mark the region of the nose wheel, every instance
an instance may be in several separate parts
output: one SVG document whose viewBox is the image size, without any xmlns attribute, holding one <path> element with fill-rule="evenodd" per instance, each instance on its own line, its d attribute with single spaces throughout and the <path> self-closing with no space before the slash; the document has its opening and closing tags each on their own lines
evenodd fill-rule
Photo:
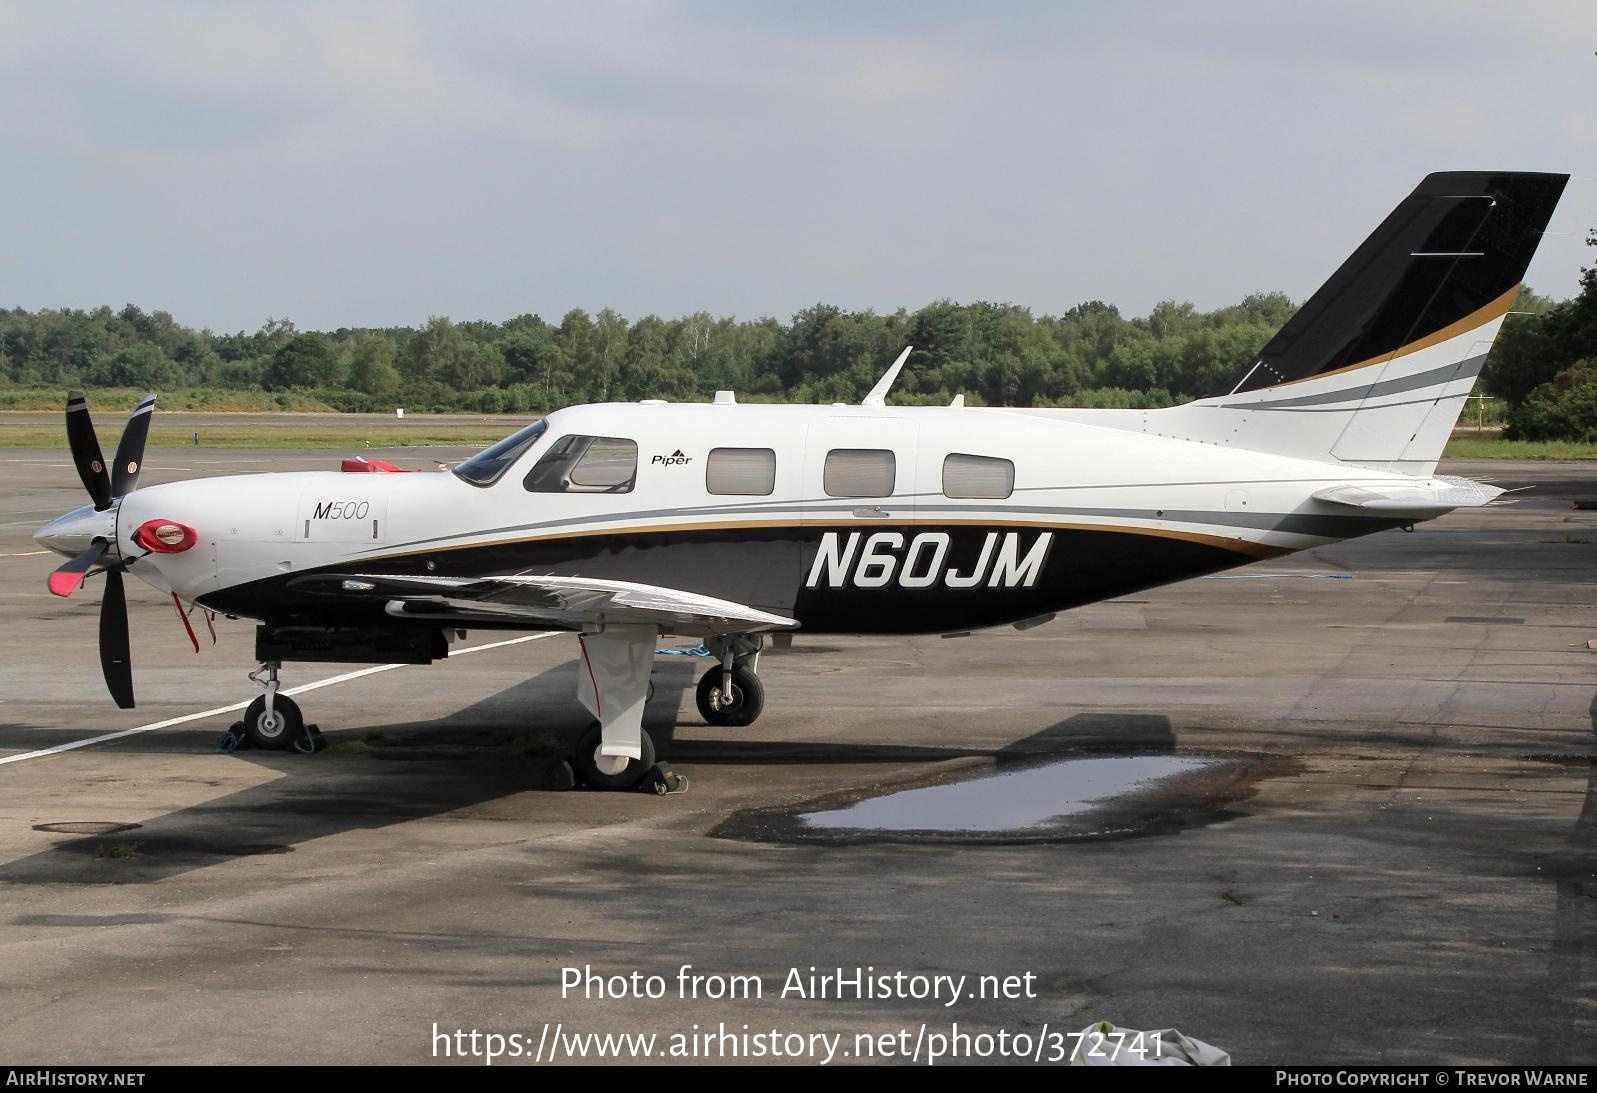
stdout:
<svg viewBox="0 0 1597 1093">
<path fill-rule="evenodd" d="M 252 700 L 246 709 L 243 725 L 244 733 L 253 747 L 268 750 L 280 750 L 295 746 L 297 742 L 307 738 L 303 716 L 297 704 L 289 697 L 279 694 L 279 662 L 267 662 L 249 676 L 250 680 L 262 688 L 264 693 Z"/>
<path fill-rule="evenodd" d="M 255 697 L 245 711 L 244 730 L 251 744 L 258 749 L 280 750 L 290 746 L 304 734 L 303 716 L 297 704 L 291 699 L 284 696 L 276 696 L 269 710 L 266 695 Z"/>
</svg>

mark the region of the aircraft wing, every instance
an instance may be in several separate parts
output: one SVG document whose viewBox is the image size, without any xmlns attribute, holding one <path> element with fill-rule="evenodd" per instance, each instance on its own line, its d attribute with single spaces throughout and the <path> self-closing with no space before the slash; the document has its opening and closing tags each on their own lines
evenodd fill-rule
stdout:
<svg viewBox="0 0 1597 1093">
<path fill-rule="evenodd" d="M 386 576 L 359 574 L 313 574 L 294 579 L 289 586 L 295 591 L 384 602 L 386 613 L 397 617 L 426 618 L 443 623 L 517 625 L 532 629 L 584 630 L 598 623 L 651 624 L 666 632 L 693 634 L 733 634 L 797 628 L 798 621 L 731 601 L 653 585 L 576 577 L 524 575 L 481 577 Z"/>
<path fill-rule="evenodd" d="M 1430 481 L 1420 480 L 1411 485 L 1406 483 L 1332 486 L 1311 494 L 1315 501 L 1366 512 L 1420 518 L 1433 516 L 1460 508 L 1473 508 L 1506 503 L 1496 499 L 1506 491 L 1498 487 L 1453 476 L 1438 476 Z"/>
</svg>

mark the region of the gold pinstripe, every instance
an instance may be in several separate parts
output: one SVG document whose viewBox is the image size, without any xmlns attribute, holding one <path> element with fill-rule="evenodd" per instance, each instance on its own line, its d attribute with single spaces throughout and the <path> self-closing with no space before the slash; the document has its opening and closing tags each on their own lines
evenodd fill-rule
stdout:
<svg viewBox="0 0 1597 1093">
<path fill-rule="evenodd" d="M 1397 358 L 1417 352 L 1484 325 L 1508 313 L 1520 292 L 1522 285 L 1518 284 L 1492 301 L 1466 316 L 1424 337 L 1402 346 L 1395 351 L 1338 368 L 1254 390 L 1270 390 L 1307 382 L 1388 362 Z"/>
<path fill-rule="evenodd" d="M 606 536 L 628 536 L 675 532 L 793 528 L 884 526 L 902 527 L 912 530 L 917 526 L 900 520 L 859 518 L 834 524 L 800 523 L 789 520 L 702 522 L 626 526 L 553 532 L 507 539 L 406 551 L 361 559 L 362 565 L 402 558 L 467 550 L 509 546 L 521 543 Z M 950 518 L 920 525 L 924 527 L 951 525 L 1026 528 L 1042 531 L 1078 530 L 1138 535 L 1181 540 L 1224 549 L 1262 559 L 1278 557 L 1293 552 L 1288 548 L 1277 547 L 1240 538 L 1128 525 L 1076 523 L 1046 523 L 1033 521 L 969 519 Z"/>
</svg>

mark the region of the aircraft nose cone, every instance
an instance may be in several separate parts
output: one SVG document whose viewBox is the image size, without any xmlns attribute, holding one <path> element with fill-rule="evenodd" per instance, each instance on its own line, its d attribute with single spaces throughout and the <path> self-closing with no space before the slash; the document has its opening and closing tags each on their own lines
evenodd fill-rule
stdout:
<svg viewBox="0 0 1597 1093">
<path fill-rule="evenodd" d="M 51 521 L 34 533 L 33 538 L 41 546 L 69 558 L 74 557 L 87 549 L 96 537 L 114 541 L 116 522 L 115 508 L 97 512 L 92 505 L 86 505 Z"/>
</svg>

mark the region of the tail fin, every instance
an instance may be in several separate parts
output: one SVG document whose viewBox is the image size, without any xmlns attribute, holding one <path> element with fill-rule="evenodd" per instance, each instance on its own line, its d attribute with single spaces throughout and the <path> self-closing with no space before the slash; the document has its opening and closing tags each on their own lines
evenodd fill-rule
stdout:
<svg viewBox="0 0 1597 1093">
<path fill-rule="evenodd" d="M 1431 475 L 1565 186 L 1568 175 L 1506 172 L 1454 172 L 1429 175 L 1280 330 L 1232 389 L 1224 395 L 1150 414 L 1145 429 L 1189 439 L 1418 475 Z"/>
</svg>

